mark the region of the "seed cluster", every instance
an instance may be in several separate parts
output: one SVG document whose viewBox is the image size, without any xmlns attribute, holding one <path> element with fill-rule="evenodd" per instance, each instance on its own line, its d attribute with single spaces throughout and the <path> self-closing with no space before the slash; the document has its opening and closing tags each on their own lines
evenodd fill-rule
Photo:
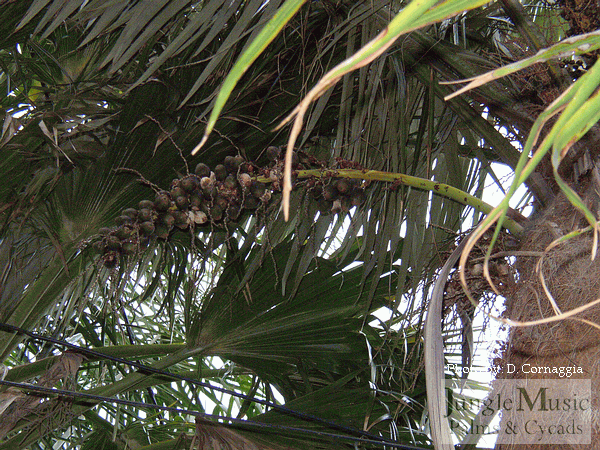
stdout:
<svg viewBox="0 0 600 450">
<path fill-rule="evenodd" d="M 115 220 L 115 227 L 99 229 L 100 239 L 94 244 L 96 249 L 102 253 L 104 265 L 111 268 L 116 266 L 121 255 L 131 255 L 146 246 L 150 238 L 167 239 L 171 232 L 176 229 L 185 230 L 191 227 L 220 226 L 228 222 L 237 220 L 244 210 L 253 210 L 270 201 L 273 192 L 263 183 L 256 181 L 256 167 L 239 156 L 228 156 L 212 170 L 205 164 L 201 163 L 196 166 L 195 173 L 173 180 L 170 190 L 157 191 L 154 200 L 142 200 L 137 208 L 126 208 Z"/>
<path fill-rule="evenodd" d="M 104 265 L 109 268 L 116 267 L 121 257 L 134 254 L 147 245 L 151 238 L 167 239 L 174 230 L 186 230 L 191 228 L 211 226 L 224 226 L 227 222 L 237 221 L 245 210 L 255 210 L 270 201 L 274 191 L 280 190 L 283 171 L 282 149 L 273 146 L 266 149 L 266 155 L 270 162 L 266 168 L 260 168 L 238 156 L 227 156 L 222 163 L 212 168 L 200 162 L 193 173 L 172 181 L 170 190 L 157 191 L 154 200 L 141 200 L 136 208 L 126 208 L 115 220 L 115 227 L 99 229 L 99 238 L 93 245 L 101 253 Z M 320 181 L 309 179 L 306 183 L 313 198 L 318 200 L 322 212 L 341 212 L 363 203 L 365 195 L 358 180 L 345 179 Z M 302 167 L 294 151 L 292 155 L 292 166 L 295 170 Z M 259 176 L 268 183 L 257 181 Z"/>
<path fill-rule="evenodd" d="M 331 213 L 348 212 L 352 207 L 362 205 L 366 198 L 364 189 L 361 185 L 361 180 L 344 178 L 335 180 L 325 178 L 318 180 L 308 180 L 309 192 L 312 197 L 317 200 L 320 212 L 324 214 Z"/>
</svg>

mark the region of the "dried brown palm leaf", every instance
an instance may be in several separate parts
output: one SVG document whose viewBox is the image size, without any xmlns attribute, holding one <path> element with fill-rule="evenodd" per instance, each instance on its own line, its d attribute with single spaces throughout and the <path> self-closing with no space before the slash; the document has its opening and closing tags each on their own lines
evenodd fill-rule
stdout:
<svg viewBox="0 0 600 450">
<path fill-rule="evenodd" d="M 266 446 L 263 444 L 257 445 L 246 437 L 235 431 L 227 428 L 222 424 L 218 424 L 196 417 L 196 431 L 191 448 L 219 450 L 283 450 L 283 447 L 270 445 Z"/>
</svg>

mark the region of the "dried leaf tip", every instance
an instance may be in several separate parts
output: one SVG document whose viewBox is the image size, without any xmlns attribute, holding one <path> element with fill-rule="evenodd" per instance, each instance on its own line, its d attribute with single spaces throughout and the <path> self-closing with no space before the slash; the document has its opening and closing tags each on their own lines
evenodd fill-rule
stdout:
<svg viewBox="0 0 600 450">
<path fill-rule="evenodd" d="M 208 139 L 208 135 L 205 134 L 199 144 L 195 146 L 191 153 L 192 155 L 192 156 L 196 154 L 206 142 Z"/>
</svg>

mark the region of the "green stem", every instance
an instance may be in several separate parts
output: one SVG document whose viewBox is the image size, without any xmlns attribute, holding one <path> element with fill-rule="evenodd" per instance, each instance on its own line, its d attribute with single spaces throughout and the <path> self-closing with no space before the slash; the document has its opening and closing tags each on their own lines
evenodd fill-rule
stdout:
<svg viewBox="0 0 600 450">
<path fill-rule="evenodd" d="M 365 180 L 389 182 L 424 190 L 430 191 L 436 194 L 450 199 L 462 204 L 470 206 L 479 211 L 488 214 L 495 208 L 478 198 L 471 195 L 461 190 L 446 184 L 426 179 L 403 174 L 371 170 L 347 169 L 327 170 L 297 170 L 297 178 L 329 178 L 333 177 L 359 179 Z M 513 219 L 508 218 L 504 221 L 503 226 L 514 234 L 519 235 L 523 232 L 523 227 Z"/>
</svg>

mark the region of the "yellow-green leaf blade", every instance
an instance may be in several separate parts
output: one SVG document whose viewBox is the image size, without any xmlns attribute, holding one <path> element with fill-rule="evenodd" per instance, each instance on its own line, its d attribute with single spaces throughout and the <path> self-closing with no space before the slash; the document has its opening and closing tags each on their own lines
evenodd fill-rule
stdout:
<svg viewBox="0 0 600 450">
<path fill-rule="evenodd" d="M 489 82 L 500 78 L 531 66 L 537 63 L 546 61 L 555 58 L 560 58 L 587 53 L 600 48 L 600 30 L 566 39 L 546 49 L 541 50 L 531 57 L 515 62 L 465 81 L 470 81 L 467 85 L 445 98 L 447 100 Z"/>
<path fill-rule="evenodd" d="M 192 154 L 196 153 L 206 141 L 214 126 L 226 102 L 237 83 L 241 77 L 296 13 L 306 0 L 287 0 L 275 14 L 272 19 L 268 22 L 256 38 L 241 55 L 227 76 L 218 94 L 203 137 L 200 143 L 193 149 Z"/>
</svg>

